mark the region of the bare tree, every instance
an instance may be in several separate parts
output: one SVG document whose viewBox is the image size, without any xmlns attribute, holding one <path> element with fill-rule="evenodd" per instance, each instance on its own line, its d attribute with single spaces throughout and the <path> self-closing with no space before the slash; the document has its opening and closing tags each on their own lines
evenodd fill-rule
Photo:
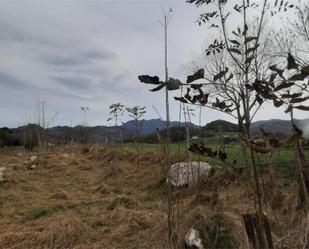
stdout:
<svg viewBox="0 0 309 249">
<path fill-rule="evenodd" d="M 122 144 L 122 131 L 121 126 L 119 130 L 118 124 L 119 118 L 124 115 L 124 110 L 125 106 L 120 103 L 114 103 L 116 104 L 112 104 L 109 106 L 110 114 L 111 117 L 106 120 L 109 121 L 114 120 L 116 129 L 119 131 L 119 136 Z"/>
<path fill-rule="evenodd" d="M 252 137 L 251 132 L 251 123 L 254 116 L 263 103 L 265 99 L 263 95 L 267 95 L 267 92 L 256 92 L 253 95 L 250 87 L 254 82 L 259 81 L 263 83 L 268 62 L 263 60 L 265 48 L 268 47 L 267 42 L 263 37 L 263 29 L 266 18 L 270 18 L 273 15 L 294 7 L 293 5 L 289 5 L 288 1 L 276 1 L 272 4 L 266 0 L 260 1 L 250 1 L 204 0 L 188 0 L 187 2 L 195 4 L 198 7 L 205 5 L 206 9 L 205 13 L 201 14 L 198 20 L 199 25 L 206 23 L 211 27 L 220 30 L 219 34 L 217 38 L 213 40 L 206 50 L 206 56 L 213 56 L 221 53 L 214 61 L 214 65 L 218 72 L 212 79 L 208 79 L 207 85 L 215 91 L 208 89 L 203 90 L 195 85 L 195 89 L 191 86 L 187 88 L 187 93 L 184 97 L 178 98 L 178 100 L 195 104 L 198 103 L 207 105 L 193 96 L 203 96 L 205 90 L 208 91 L 208 98 L 214 93 L 215 102 L 211 103 L 211 107 L 225 112 L 237 118 L 238 122 L 244 141 L 251 141 Z M 249 164 L 252 170 L 253 187 L 256 207 L 258 215 L 260 233 L 259 248 L 273 248 L 271 240 L 268 240 L 270 234 L 265 227 L 262 200 L 262 193 L 254 150 L 247 142 L 246 145 L 249 149 Z M 189 95 L 195 90 L 202 92 L 198 95 Z M 252 16 L 258 21 L 253 22 Z"/>
<path fill-rule="evenodd" d="M 224 113 L 236 119 L 239 127 L 241 137 L 246 136 L 245 125 L 250 127 L 252 121 L 259 110 L 264 103 L 263 99 L 259 95 L 246 91 L 246 84 L 251 83 L 255 80 L 256 76 L 260 78 L 266 78 L 270 73 L 267 68 L 272 64 L 274 60 L 271 55 L 271 51 L 273 48 L 273 43 L 268 34 L 270 31 L 263 25 L 261 28 L 261 40 L 256 50 L 256 55 L 253 60 L 248 69 L 248 82 L 244 76 L 244 73 L 230 56 L 228 50 L 223 50 L 219 53 L 211 51 L 208 45 L 202 55 L 198 57 L 192 64 L 190 71 L 195 71 L 201 67 L 205 69 L 205 79 L 209 82 L 205 85 L 204 90 L 211 93 L 208 97 L 208 101 L 204 106 Z M 237 51 L 245 51 L 245 45 L 239 41 L 241 35 L 237 31 L 237 35 L 231 43 L 237 45 Z M 253 29 L 247 31 L 252 38 L 257 31 L 259 22 L 255 21 L 249 26 Z M 184 98 L 191 104 L 193 99 L 189 94 L 195 91 L 191 87 L 186 89 L 187 93 Z M 248 165 L 247 151 L 245 146 L 241 146 L 244 165 Z M 253 52 L 253 48 L 248 51 L 252 51 L 248 53 Z M 245 122 L 247 116 L 247 122 Z"/>
<path fill-rule="evenodd" d="M 261 83 L 258 79 L 250 88 L 259 94 L 267 92 L 269 94 L 263 94 L 263 98 L 272 102 L 275 107 L 285 107 L 285 112 L 290 114 L 293 136 L 292 143 L 295 148 L 297 163 L 296 173 L 299 190 L 299 199 L 302 206 L 309 209 L 309 173 L 305 166 L 306 164 L 305 156 L 302 149 L 301 136 L 301 132 L 295 124 L 294 120 L 295 110 L 305 111 L 309 111 L 308 102 L 309 98 L 308 85 L 305 81 L 309 75 L 309 5 L 307 1 L 298 0 L 295 6 L 296 14 L 283 20 L 284 26 L 279 32 L 274 32 L 273 38 L 276 40 L 275 53 L 274 52 L 275 63 L 267 69 L 272 73 L 270 78 Z"/>
<path fill-rule="evenodd" d="M 134 127 L 135 131 L 134 132 L 134 136 L 138 137 L 140 132 L 141 127 L 139 122 L 142 117 L 143 117 L 146 112 L 146 108 L 144 105 L 143 107 L 139 106 L 135 106 L 131 107 L 127 107 L 126 110 L 128 112 L 130 119 L 131 117 L 134 121 Z"/>
<path fill-rule="evenodd" d="M 81 106 L 80 108 L 84 115 L 84 122 L 79 128 L 79 132 L 81 143 L 85 144 L 88 143 L 89 136 L 88 131 L 89 131 L 88 127 L 87 118 L 87 112 L 90 111 L 89 107 L 87 106 Z"/>
</svg>

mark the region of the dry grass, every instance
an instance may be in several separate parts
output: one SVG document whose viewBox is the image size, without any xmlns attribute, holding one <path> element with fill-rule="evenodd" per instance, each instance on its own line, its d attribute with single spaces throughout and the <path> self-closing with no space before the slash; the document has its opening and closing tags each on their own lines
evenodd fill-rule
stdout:
<svg viewBox="0 0 309 249">
<path fill-rule="evenodd" d="M 161 156 L 155 152 L 144 150 L 138 156 L 134 150 L 115 148 L 96 147 L 91 150 L 83 147 L 72 148 L 54 148 L 48 153 L 45 167 L 39 167 L 34 170 L 25 170 L 24 161 L 30 157 L 29 153 L 16 150 L 5 150 L 0 152 L 1 164 L 7 167 L 7 180 L 0 185 L 0 249 L 30 249 L 34 248 L 41 249 L 95 249 L 99 248 L 118 249 L 124 248 L 167 249 L 166 227 L 165 180 L 162 174 L 165 170 Z M 183 248 L 183 239 L 189 227 L 205 225 L 202 221 L 208 222 L 205 230 L 215 226 L 218 212 L 222 214 L 221 220 L 226 221 L 232 233 L 228 235 L 236 238 L 240 243 L 239 248 L 245 248 L 244 234 L 240 215 L 252 211 L 252 198 L 247 184 L 236 173 L 228 172 L 218 172 L 203 186 L 203 193 L 200 198 L 196 198 L 196 188 L 184 189 L 174 192 L 180 202 L 174 206 L 178 207 L 178 230 L 179 248 Z M 301 224 L 303 216 L 294 209 L 292 201 L 295 191 L 292 187 L 281 193 L 269 206 L 275 206 L 275 209 L 267 209 L 272 225 L 275 230 L 274 237 L 281 238 L 287 230 L 296 228 Z M 173 163 L 178 160 L 178 155 L 171 155 Z M 291 209 L 295 215 L 291 216 Z"/>
</svg>

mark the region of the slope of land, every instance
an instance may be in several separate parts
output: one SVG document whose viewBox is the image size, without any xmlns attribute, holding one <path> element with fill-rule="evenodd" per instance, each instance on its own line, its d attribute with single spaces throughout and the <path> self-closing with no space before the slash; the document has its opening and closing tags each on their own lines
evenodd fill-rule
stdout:
<svg viewBox="0 0 309 249">
<path fill-rule="evenodd" d="M 17 249 L 58 249 L 62 248 L 73 249 L 93 249 L 97 248 L 122 249 L 164 249 L 168 248 L 167 235 L 166 198 L 164 185 L 165 179 L 163 172 L 166 172 L 165 164 L 158 151 L 144 150 L 137 154 L 133 149 L 96 147 L 90 149 L 86 147 L 61 147 L 49 149 L 44 166 L 38 166 L 33 170 L 26 170 L 24 163 L 31 154 L 20 149 L 5 149 L 0 152 L 0 164 L 6 167 L 5 181 L 0 184 L 0 248 Z M 189 228 L 195 224 L 206 224 L 212 228 L 222 224 L 233 228 L 224 230 L 224 236 L 219 237 L 221 246 L 230 245 L 226 247 L 211 247 L 215 248 L 247 248 L 241 215 L 252 211 L 253 202 L 248 183 L 237 173 L 231 170 L 217 170 L 213 176 L 203 185 L 199 197 L 196 188 L 185 188 L 174 192 L 176 200 L 174 207 L 177 224 L 175 238 L 178 242 L 178 248 L 184 248 L 184 237 Z M 266 210 L 272 226 L 274 240 L 281 238 L 291 229 L 300 229 L 303 221 L 301 213 L 295 209 L 294 197 L 296 192 L 292 185 L 277 192 L 275 198 L 265 197 L 269 199 Z M 286 240 L 290 248 L 299 248 L 301 242 L 297 236 L 292 236 Z M 184 159 L 174 153 L 171 157 L 172 162 Z M 265 186 L 270 189 L 272 185 L 265 180 Z M 237 242 L 232 247 L 229 241 L 233 239 Z M 211 242 L 216 240 L 210 236 Z"/>
</svg>

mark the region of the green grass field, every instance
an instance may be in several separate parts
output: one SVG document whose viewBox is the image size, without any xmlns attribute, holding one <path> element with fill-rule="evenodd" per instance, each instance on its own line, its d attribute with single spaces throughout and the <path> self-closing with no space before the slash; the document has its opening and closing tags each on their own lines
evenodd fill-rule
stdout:
<svg viewBox="0 0 309 249">
<path fill-rule="evenodd" d="M 296 166 L 297 163 L 295 151 L 293 147 L 282 146 L 278 148 L 274 151 L 273 158 L 277 170 L 283 184 L 285 185 L 290 183 L 294 179 Z M 239 142 L 233 142 L 224 146 L 225 151 L 227 155 L 226 165 L 232 165 L 236 169 L 240 169 L 244 167 L 242 164 L 241 150 Z M 269 162 L 268 155 L 255 153 L 256 160 L 260 169 L 262 173 L 267 171 L 268 166 Z M 179 143 L 174 143 L 170 144 L 170 151 L 174 153 L 180 153 L 180 155 L 185 155 L 186 151 L 186 145 L 184 141 Z M 219 141 L 220 141 L 218 136 L 214 136 L 208 138 L 203 141 L 205 145 L 209 146 L 214 150 L 218 150 L 220 146 L 219 145 Z M 193 155 L 193 158 L 213 164 L 225 165 L 217 159 L 212 158 L 205 156 Z M 160 145 L 156 144 L 140 143 L 138 145 L 140 149 L 160 151 Z M 128 143 L 123 146 L 135 149 L 135 144 Z M 306 156 L 309 157 L 309 148 L 306 146 L 305 151 Z M 226 133 L 231 136 L 233 136 L 237 133 Z"/>
</svg>

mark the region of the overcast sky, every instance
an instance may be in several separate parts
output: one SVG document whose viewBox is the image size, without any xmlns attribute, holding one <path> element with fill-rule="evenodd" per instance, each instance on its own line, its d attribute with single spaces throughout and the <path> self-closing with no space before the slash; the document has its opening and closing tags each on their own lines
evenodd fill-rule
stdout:
<svg viewBox="0 0 309 249">
<path fill-rule="evenodd" d="M 59 113 L 49 125 L 69 125 L 72 118 L 74 126 L 83 122 L 83 114 L 79 106 L 89 106 L 88 125 L 106 125 L 110 104 L 120 102 L 126 106 L 139 105 L 147 107 L 146 119 L 159 118 L 152 107 L 153 105 L 164 118 L 164 91 L 151 93 L 148 86 L 139 83 L 137 76 L 141 74 L 151 74 L 164 75 L 164 31 L 158 21 L 162 16 L 162 6 L 166 9 L 173 8 L 173 17 L 169 26 L 169 74 L 175 78 L 185 79 L 189 62 L 202 51 L 203 43 L 211 36 L 206 27 L 201 27 L 195 22 L 201 10 L 183 0 L 173 1 L 165 1 L 145 0 L 141 1 L 123 0 L 48 0 L 0 0 L 0 126 L 14 127 L 34 121 L 35 105 L 39 98 L 46 100 L 46 115 L 48 119 Z M 283 118 L 289 117 L 267 106 L 256 119 Z M 203 123 L 222 118 L 228 117 L 213 111 L 203 110 Z M 171 120 L 178 120 L 179 104 L 171 100 Z M 123 121 L 128 120 L 124 116 Z"/>
</svg>

